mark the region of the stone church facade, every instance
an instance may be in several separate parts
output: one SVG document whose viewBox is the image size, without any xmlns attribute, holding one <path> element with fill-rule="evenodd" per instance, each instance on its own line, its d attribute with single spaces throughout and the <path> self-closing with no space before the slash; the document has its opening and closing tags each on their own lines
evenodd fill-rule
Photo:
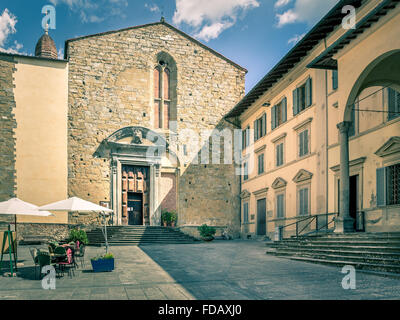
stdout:
<svg viewBox="0 0 400 320">
<path fill-rule="evenodd" d="M 165 22 L 161 22 L 67 40 L 65 46 L 65 58 L 68 86 L 67 116 L 64 120 L 67 126 L 67 173 L 60 171 L 60 175 L 66 175 L 68 196 L 77 196 L 96 203 L 101 203 L 115 209 L 110 224 L 119 225 L 161 225 L 161 210 L 175 210 L 178 215 L 177 225 L 185 232 L 194 234 L 197 226 L 204 223 L 223 228 L 228 227 L 233 234 L 238 234 L 240 227 L 240 177 L 235 175 L 235 164 L 215 164 L 195 161 L 201 148 L 208 148 L 209 135 L 227 128 L 234 129 L 223 117 L 244 95 L 245 76 L 246 70 L 233 62 Z M 91 224 L 98 218 L 92 215 L 75 214 L 68 217 L 68 224 Z M 41 205 L 41 200 L 30 199 L 34 203 Z M 17 187 L 14 195 L 19 196 Z M 48 194 L 52 190 L 42 190 Z"/>
</svg>

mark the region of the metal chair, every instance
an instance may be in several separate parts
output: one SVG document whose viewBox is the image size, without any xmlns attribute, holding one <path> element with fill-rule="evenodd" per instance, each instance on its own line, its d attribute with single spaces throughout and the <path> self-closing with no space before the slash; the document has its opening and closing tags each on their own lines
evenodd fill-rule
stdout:
<svg viewBox="0 0 400 320">
<path fill-rule="evenodd" d="M 75 264 L 73 252 L 71 248 L 68 248 L 66 251 L 67 258 L 66 261 L 57 262 L 56 264 L 60 267 L 60 271 L 61 271 L 63 275 L 66 267 L 67 267 L 69 276 L 72 278 L 72 273 L 73 273 L 75 277 L 75 273 L 74 270 Z"/>
<path fill-rule="evenodd" d="M 35 270 L 35 280 L 36 278 L 36 274 L 37 266 L 39 266 L 38 256 L 38 252 L 37 248 L 30 248 L 29 250 L 31 255 L 34 262 Z"/>
</svg>

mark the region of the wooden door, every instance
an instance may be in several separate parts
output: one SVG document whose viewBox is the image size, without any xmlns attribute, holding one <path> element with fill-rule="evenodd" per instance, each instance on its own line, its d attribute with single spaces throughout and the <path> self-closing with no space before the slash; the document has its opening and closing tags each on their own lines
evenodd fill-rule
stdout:
<svg viewBox="0 0 400 320">
<path fill-rule="evenodd" d="M 257 235 L 266 235 L 266 200 L 265 198 L 257 201 Z"/>
</svg>

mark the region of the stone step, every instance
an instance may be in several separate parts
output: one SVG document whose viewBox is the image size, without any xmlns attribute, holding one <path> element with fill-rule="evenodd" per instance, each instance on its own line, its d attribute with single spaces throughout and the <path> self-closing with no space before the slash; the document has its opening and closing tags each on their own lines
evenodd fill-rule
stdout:
<svg viewBox="0 0 400 320">
<path fill-rule="evenodd" d="M 335 266 L 342 267 L 346 265 L 353 265 L 357 269 L 388 272 L 400 273 L 400 264 L 388 265 L 376 263 L 369 263 L 353 261 L 333 260 L 320 259 L 307 257 L 299 257 L 289 256 L 286 258 L 293 260 L 307 262 L 322 264 L 327 265 L 331 265 Z"/>
<path fill-rule="evenodd" d="M 157 243 L 193 243 L 195 239 L 179 231 L 178 229 L 158 226 L 154 227 L 146 226 L 115 226 L 111 227 L 107 227 L 107 231 L 108 243 L 111 245 L 134 245 L 148 243 L 146 244 Z M 98 228 L 87 232 L 90 245 L 104 245 L 104 237 L 102 229 Z"/>
<path fill-rule="evenodd" d="M 367 252 L 365 251 L 378 252 L 400 252 L 400 246 L 396 247 L 392 246 L 389 247 L 376 245 L 377 246 L 361 246 L 339 245 L 309 245 L 308 248 L 323 249 L 329 249 L 338 250 L 342 249 L 347 250 L 353 250 Z M 283 245 L 271 246 L 274 248 L 278 249 L 293 248 L 299 250 L 300 250 L 306 246 L 298 245 L 293 245 L 295 244 L 288 246 Z"/>
<path fill-rule="evenodd" d="M 359 262 L 374 264 L 380 263 L 386 265 L 395 265 L 399 263 L 398 257 L 386 256 L 388 257 L 372 257 L 364 255 L 354 255 L 332 254 L 327 253 L 305 252 L 304 251 L 298 252 L 289 251 L 283 250 L 279 250 L 281 251 L 275 253 L 269 252 L 267 253 L 276 256 L 286 256 L 299 257 L 319 259 L 323 259 L 331 261 L 335 261 L 340 260 L 340 261 Z"/>
<path fill-rule="evenodd" d="M 333 249 L 324 249 L 306 248 L 302 248 L 301 250 L 294 248 L 286 247 L 288 248 L 282 248 L 278 250 L 271 251 L 267 251 L 267 254 L 274 254 L 274 252 L 280 252 L 278 253 L 285 252 L 290 253 L 293 255 L 305 253 L 303 254 L 325 254 L 330 255 L 328 254 L 347 256 L 352 256 L 356 255 L 359 256 L 363 256 L 375 258 L 391 258 L 400 260 L 400 252 L 382 252 L 380 251 L 376 252 L 352 250 L 345 250 L 341 249 L 337 250 Z"/>
</svg>

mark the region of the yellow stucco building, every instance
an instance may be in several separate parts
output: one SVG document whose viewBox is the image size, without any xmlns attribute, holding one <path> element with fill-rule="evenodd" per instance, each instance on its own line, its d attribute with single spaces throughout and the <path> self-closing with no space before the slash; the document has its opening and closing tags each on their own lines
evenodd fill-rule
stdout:
<svg viewBox="0 0 400 320">
<path fill-rule="evenodd" d="M 340 1 L 233 109 L 226 117 L 243 129 L 242 150 L 241 218 L 243 235 L 267 235 L 271 237 L 279 230 L 286 236 L 333 229 L 337 232 L 364 231 L 373 232 L 400 231 L 400 37 L 400 7 L 397 1 Z M 341 9 L 345 4 L 354 6 L 356 22 L 354 28 L 345 28 L 347 20 Z"/>
</svg>

